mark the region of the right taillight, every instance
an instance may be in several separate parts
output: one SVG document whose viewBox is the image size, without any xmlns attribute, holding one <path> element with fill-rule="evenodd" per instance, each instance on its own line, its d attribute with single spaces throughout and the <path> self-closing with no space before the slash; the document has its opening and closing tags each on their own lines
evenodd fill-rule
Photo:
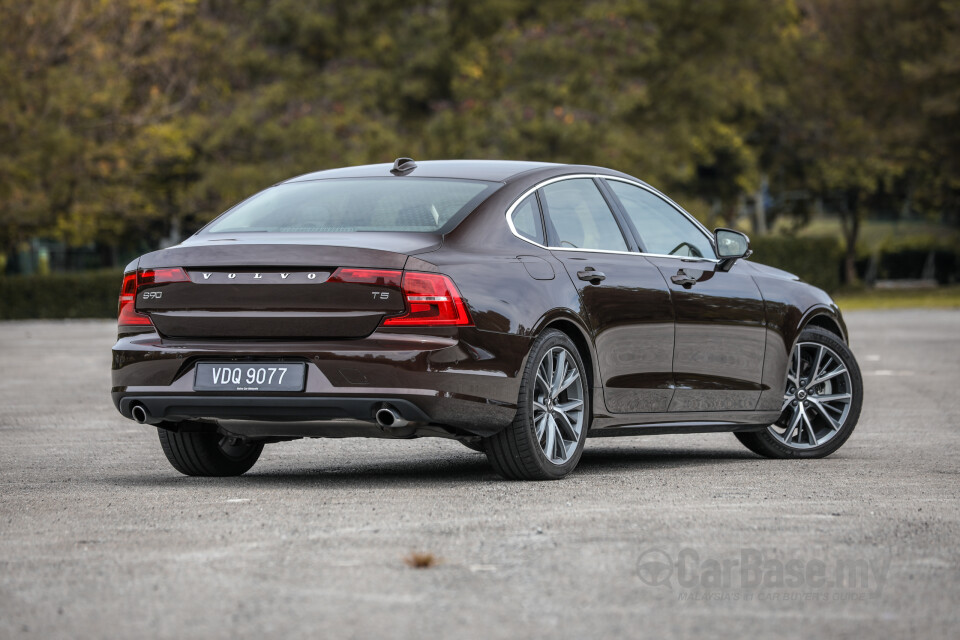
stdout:
<svg viewBox="0 0 960 640">
<path fill-rule="evenodd" d="M 181 268 L 159 268 L 157 269 L 141 269 L 138 273 L 138 280 L 137 284 L 138 288 L 154 285 L 179 282 L 188 282 L 191 280 Z"/>
<path fill-rule="evenodd" d="M 118 312 L 118 326 L 152 326 L 152 322 L 148 316 L 137 312 L 135 308 L 135 302 L 137 294 L 142 288 L 177 282 L 190 282 L 190 278 L 182 268 L 169 268 L 143 269 L 124 275 L 119 301 Z"/>
<path fill-rule="evenodd" d="M 450 278 L 441 274 L 410 272 L 404 272 L 402 278 L 402 293 L 407 305 L 407 311 L 402 315 L 384 319 L 383 326 L 470 326 L 472 322 L 465 305 L 456 287 Z"/>
<path fill-rule="evenodd" d="M 148 316 L 135 312 L 135 300 L 138 288 L 138 276 L 137 272 L 124 274 L 119 300 L 118 311 L 118 326 L 151 326 L 152 322 Z"/>
</svg>

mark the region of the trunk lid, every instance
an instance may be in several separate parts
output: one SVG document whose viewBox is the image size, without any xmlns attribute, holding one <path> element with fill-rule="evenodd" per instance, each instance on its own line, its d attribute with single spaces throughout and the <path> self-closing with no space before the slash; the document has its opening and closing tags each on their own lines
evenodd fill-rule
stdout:
<svg viewBox="0 0 960 640">
<path fill-rule="evenodd" d="M 438 249 L 441 237 L 433 234 L 372 233 L 368 234 L 323 234 L 335 238 L 299 237 L 263 237 L 270 234 L 240 234 L 227 237 L 193 238 L 183 244 L 142 256 L 138 269 L 181 268 L 190 281 L 140 285 L 136 298 L 136 311 L 148 314 L 162 336 L 175 338 L 279 339 L 283 338 L 334 339 L 362 338 L 373 332 L 385 316 L 401 313 L 404 308 L 400 275 L 409 255 Z"/>
</svg>

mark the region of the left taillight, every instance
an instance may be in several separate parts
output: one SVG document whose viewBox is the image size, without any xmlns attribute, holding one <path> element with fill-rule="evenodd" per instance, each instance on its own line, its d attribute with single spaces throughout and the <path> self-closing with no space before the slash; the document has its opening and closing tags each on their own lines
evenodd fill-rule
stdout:
<svg viewBox="0 0 960 640">
<path fill-rule="evenodd" d="M 146 269 L 124 274 L 118 305 L 118 326 L 153 326 L 149 316 L 137 312 L 135 308 L 136 297 L 140 289 L 145 287 L 174 282 L 189 282 L 189 277 L 181 268 L 163 268 L 159 269 Z"/>
</svg>

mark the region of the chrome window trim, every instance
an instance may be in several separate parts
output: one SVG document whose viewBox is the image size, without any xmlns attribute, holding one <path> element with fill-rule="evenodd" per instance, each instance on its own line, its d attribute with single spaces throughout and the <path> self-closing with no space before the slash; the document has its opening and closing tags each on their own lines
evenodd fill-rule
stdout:
<svg viewBox="0 0 960 640">
<path fill-rule="evenodd" d="M 512 216 L 515 210 L 525 199 L 538 190 L 550 184 L 564 180 L 588 178 L 620 181 L 643 189 L 664 200 L 705 234 L 712 249 L 716 252 L 712 236 L 704 225 L 664 194 L 653 188 L 634 180 L 620 177 L 601 174 L 571 174 L 548 179 L 523 192 L 507 209 L 505 217 L 508 226 L 512 234 L 519 239 L 532 245 L 550 251 L 567 251 L 622 255 L 628 255 L 676 259 L 688 262 L 703 262 L 718 263 L 719 259 L 704 257 L 669 255 L 640 252 L 578 248 L 557 247 L 547 246 L 536 242 L 520 234 L 516 229 L 513 223 Z"/>
</svg>

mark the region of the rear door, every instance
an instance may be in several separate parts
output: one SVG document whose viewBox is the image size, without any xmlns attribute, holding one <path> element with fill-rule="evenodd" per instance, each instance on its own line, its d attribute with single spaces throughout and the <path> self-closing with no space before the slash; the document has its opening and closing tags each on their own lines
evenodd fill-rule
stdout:
<svg viewBox="0 0 960 640">
<path fill-rule="evenodd" d="M 542 186 L 538 195 L 544 211 L 549 245 L 554 256 L 562 262 L 580 295 L 581 314 L 587 321 L 593 333 L 606 408 L 610 413 L 667 412 L 673 393 L 671 366 L 674 335 L 673 313 L 669 292 L 657 268 L 635 252 L 636 247 L 629 235 L 625 233 L 593 178 L 566 178 Z"/>
<path fill-rule="evenodd" d="M 720 270 L 710 237 L 680 209 L 654 192 L 624 181 L 607 179 L 606 183 L 633 228 L 648 259 L 658 268 L 671 292 L 676 321 L 673 373 L 676 389 L 669 411 L 684 412 L 754 410 L 762 389 L 762 376 L 766 336 L 764 303 L 758 287 L 742 264 L 735 264 L 730 271 Z"/>
</svg>

